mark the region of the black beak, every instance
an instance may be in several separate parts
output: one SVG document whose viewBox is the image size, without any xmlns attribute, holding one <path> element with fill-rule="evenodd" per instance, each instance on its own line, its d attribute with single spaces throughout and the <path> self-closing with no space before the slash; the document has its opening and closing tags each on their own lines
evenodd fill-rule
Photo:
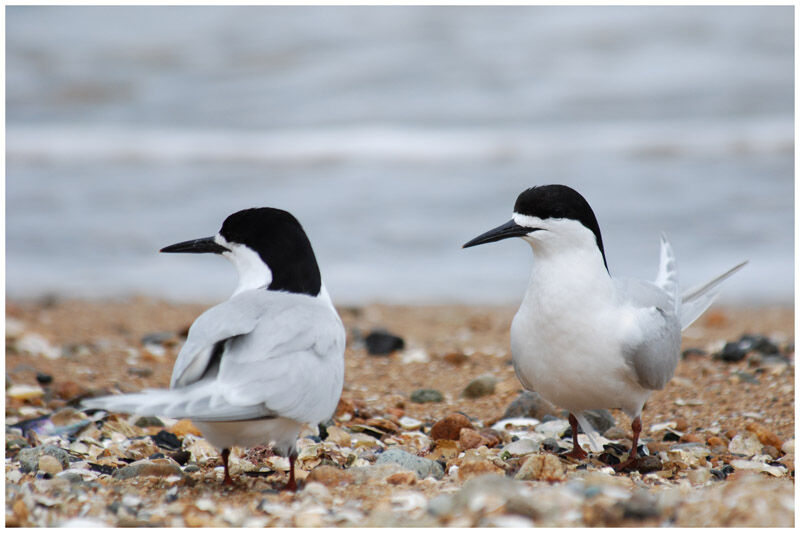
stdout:
<svg viewBox="0 0 800 533">
<path fill-rule="evenodd" d="M 229 250 L 215 242 L 213 237 L 209 237 L 176 243 L 161 249 L 160 252 L 165 253 L 215 253 L 220 254 Z"/>
<path fill-rule="evenodd" d="M 529 228 L 521 226 L 510 220 L 504 224 L 486 232 L 471 240 L 461 247 L 466 248 L 482 244 L 493 242 L 512 237 L 519 237 L 524 236 L 531 232 L 536 230 L 536 228 Z"/>
</svg>

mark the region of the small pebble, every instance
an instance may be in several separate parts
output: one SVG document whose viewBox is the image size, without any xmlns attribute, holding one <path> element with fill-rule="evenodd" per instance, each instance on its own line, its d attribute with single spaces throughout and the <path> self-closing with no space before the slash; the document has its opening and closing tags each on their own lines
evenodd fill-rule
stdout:
<svg viewBox="0 0 800 533">
<path fill-rule="evenodd" d="M 45 391 L 39 386 L 20 384 L 14 384 L 5 391 L 7 397 L 9 398 L 21 400 L 31 400 L 43 396 Z"/>
<path fill-rule="evenodd" d="M 406 416 L 402 416 L 399 420 L 399 424 L 402 429 L 407 430 L 414 430 L 418 429 L 422 427 L 422 422 L 416 419 Z"/>
<path fill-rule="evenodd" d="M 474 429 L 468 428 L 463 428 L 460 430 L 459 445 L 462 450 L 477 448 L 481 446 L 489 446 L 490 441 Z"/>
<path fill-rule="evenodd" d="M 483 458 L 474 458 L 462 461 L 458 466 L 457 475 L 459 481 L 463 482 L 470 479 L 488 474 L 496 474 L 503 475 L 504 471 L 502 468 L 489 459 Z"/>
<path fill-rule="evenodd" d="M 538 393 L 530 391 L 523 391 L 518 395 L 506 409 L 502 417 L 503 419 L 526 418 L 542 419 L 546 415 L 558 415 L 559 411 L 555 406 L 540 396 Z"/>
<path fill-rule="evenodd" d="M 794 439 L 789 439 L 783 443 L 781 447 L 781 451 L 788 454 L 792 454 L 794 451 Z"/>
<path fill-rule="evenodd" d="M 446 439 L 456 441 L 460 439 L 461 431 L 464 428 L 473 428 L 473 425 L 467 416 L 459 413 L 452 413 L 437 422 L 431 427 L 430 436 L 433 440 Z"/>
<path fill-rule="evenodd" d="M 144 428 L 151 427 L 165 427 L 163 422 L 160 418 L 153 416 L 142 416 L 137 419 L 134 424 L 135 426 Z"/>
<path fill-rule="evenodd" d="M 762 445 L 757 436 L 749 432 L 735 434 L 728 447 L 730 453 L 750 457 L 756 455 L 761 451 Z"/>
<path fill-rule="evenodd" d="M 350 433 L 341 428 L 337 426 L 330 426 L 328 429 L 328 435 L 326 440 L 334 443 L 341 447 L 350 447 L 352 438 Z"/>
<path fill-rule="evenodd" d="M 556 456 L 549 453 L 543 454 L 534 454 L 527 457 L 515 477 L 515 479 L 522 480 L 549 481 L 560 481 L 566 479 L 566 470 L 560 459 Z"/>
<path fill-rule="evenodd" d="M 58 459 L 51 455 L 41 455 L 38 462 L 38 471 L 44 472 L 51 475 L 55 475 L 63 470 L 61 462 Z"/>
<path fill-rule="evenodd" d="M 776 434 L 760 423 L 754 422 L 747 423 L 746 429 L 756 435 L 756 436 L 761 443 L 766 446 L 772 446 L 778 449 L 782 447 L 783 442 Z"/>
<path fill-rule="evenodd" d="M 398 472 L 391 475 L 384 479 L 389 485 L 414 485 L 417 480 L 417 476 L 412 472 L 407 471 L 403 472 Z"/>
<path fill-rule="evenodd" d="M 191 420 L 187 419 L 182 419 L 175 423 L 175 424 L 168 428 L 171 433 L 178 437 L 183 437 L 190 434 L 197 436 L 202 436 L 202 432 L 193 424 Z"/>
<path fill-rule="evenodd" d="M 152 476 L 165 478 L 171 476 L 183 476 L 183 472 L 179 466 L 173 463 L 168 462 L 140 461 L 119 469 L 114 472 L 112 477 L 117 480 L 126 480 L 137 477 Z"/>
<path fill-rule="evenodd" d="M 404 349 L 405 344 L 404 340 L 400 337 L 383 330 L 374 330 L 367 335 L 364 339 L 369 355 L 388 355 L 395 351 Z"/>
<path fill-rule="evenodd" d="M 410 396 L 411 401 L 416 403 L 443 402 L 444 398 L 441 392 L 433 389 L 418 389 L 413 392 Z"/>
<path fill-rule="evenodd" d="M 496 377 L 489 375 L 481 376 L 472 380 L 465 388 L 462 393 L 462 396 L 466 398 L 477 398 L 488 395 L 493 394 L 498 381 Z"/>
<path fill-rule="evenodd" d="M 398 448 L 390 448 L 378 456 L 376 465 L 391 463 L 395 463 L 408 470 L 415 472 L 420 479 L 432 476 L 440 480 L 444 474 L 444 469 L 438 462 L 411 454 Z"/>
<path fill-rule="evenodd" d="M 712 473 L 710 469 L 706 468 L 699 468 L 690 470 L 687 474 L 689 481 L 694 485 L 702 485 L 709 481 L 712 477 Z"/>
<path fill-rule="evenodd" d="M 353 474 L 347 470 L 345 470 L 329 465 L 319 465 L 310 472 L 307 481 L 320 483 L 328 487 L 342 486 L 350 484 L 354 481 Z"/>
</svg>

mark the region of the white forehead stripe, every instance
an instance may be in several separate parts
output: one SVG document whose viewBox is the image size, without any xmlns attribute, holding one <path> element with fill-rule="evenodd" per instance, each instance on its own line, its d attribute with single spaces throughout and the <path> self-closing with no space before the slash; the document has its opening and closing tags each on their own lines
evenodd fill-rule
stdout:
<svg viewBox="0 0 800 533">
<path fill-rule="evenodd" d="M 541 218 L 527 215 L 525 215 L 514 212 L 512 216 L 512 220 L 517 224 L 524 227 L 533 228 L 541 228 L 543 224 L 543 220 Z"/>
</svg>

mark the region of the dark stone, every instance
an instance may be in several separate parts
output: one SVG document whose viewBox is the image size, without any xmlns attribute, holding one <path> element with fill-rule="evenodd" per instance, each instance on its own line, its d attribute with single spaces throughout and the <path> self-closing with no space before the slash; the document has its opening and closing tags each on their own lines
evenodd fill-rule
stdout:
<svg viewBox="0 0 800 533">
<path fill-rule="evenodd" d="M 726 343 L 722 351 L 715 356 L 727 362 L 735 362 L 740 361 L 745 358 L 748 352 L 754 351 L 766 355 L 771 355 L 778 354 L 779 350 L 778 346 L 766 337 L 762 335 L 743 335 L 738 341 Z"/>
<path fill-rule="evenodd" d="M 707 352 L 699 348 L 688 348 L 682 352 L 682 358 L 686 359 L 685 358 L 693 356 L 706 356 Z"/>
<path fill-rule="evenodd" d="M 666 442 L 679 442 L 680 440 L 680 435 L 679 435 L 668 430 L 664 435 L 663 439 L 662 440 Z"/>
<path fill-rule="evenodd" d="M 134 424 L 135 426 L 144 428 L 149 427 L 164 427 L 164 423 L 160 418 L 153 416 L 143 416 L 138 418 Z"/>
<path fill-rule="evenodd" d="M 440 402 L 444 401 L 444 397 L 439 391 L 432 389 L 419 389 L 415 391 L 410 395 L 411 401 L 417 403 Z"/>
<path fill-rule="evenodd" d="M 50 384 L 53 380 L 53 378 L 51 375 L 39 372 L 37 372 L 36 377 L 37 382 L 41 385 L 46 385 Z"/>
<path fill-rule="evenodd" d="M 605 464 L 610 465 L 616 465 L 620 463 L 620 459 L 614 455 L 608 452 L 604 452 L 597 456 L 597 459 Z"/>
<path fill-rule="evenodd" d="M 33 448 L 24 448 L 19 451 L 16 458 L 20 463 L 20 469 L 24 472 L 36 472 L 38 469 L 38 464 L 39 460 L 42 455 L 49 455 L 54 457 L 60 462 L 63 469 L 69 469 L 69 454 L 64 450 L 56 446 L 50 445 L 43 445 Z"/>
<path fill-rule="evenodd" d="M 191 452 L 184 450 L 180 450 L 169 454 L 169 457 L 176 461 L 179 465 L 184 465 L 188 462 L 191 457 Z"/>
<path fill-rule="evenodd" d="M 367 350 L 370 355 L 387 355 L 397 350 L 402 350 L 405 344 L 402 338 L 383 330 L 374 330 L 367 335 L 365 339 Z"/>
<path fill-rule="evenodd" d="M 641 473 L 645 473 L 657 471 L 661 470 L 663 466 L 661 460 L 656 456 L 648 455 L 643 457 L 638 458 L 635 465 L 637 470 Z"/>
<path fill-rule="evenodd" d="M 743 335 L 739 342 L 742 346 L 749 342 L 750 347 L 748 351 L 756 351 L 766 355 L 779 354 L 779 347 L 768 338 L 762 335 Z"/>
<path fill-rule="evenodd" d="M 492 394 L 494 393 L 496 385 L 498 381 L 496 377 L 488 375 L 486 376 L 481 376 L 472 380 L 463 391 L 462 396 L 469 398 L 476 398 Z"/>
<path fill-rule="evenodd" d="M 619 456 L 623 455 L 627 453 L 629 449 L 625 446 L 621 444 L 611 442 L 603 446 L 605 452 L 610 452 L 615 454 Z"/>
<path fill-rule="evenodd" d="M 714 479 L 718 481 L 721 481 L 726 479 L 727 475 L 726 473 L 718 469 L 711 469 L 710 472 Z"/>
<path fill-rule="evenodd" d="M 327 428 L 330 424 L 326 422 L 322 422 L 318 424 L 318 428 L 319 438 L 324 441 L 328 436 Z"/>
<path fill-rule="evenodd" d="M 147 458 L 151 460 L 156 459 L 162 459 L 166 457 L 163 453 L 159 452 L 157 452 L 152 454 Z"/>
<path fill-rule="evenodd" d="M 153 441 L 157 446 L 171 450 L 179 450 L 181 447 L 181 441 L 176 435 L 165 430 L 161 430 L 159 433 L 151 437 Z"/>
<path fill-rule="evenodd" d="M 559 410 L 552 404 L 540 396 L 537 392 L 531 391 L 522 391 L 512 402 L 507 408 L 502 417 L 503 419 L 512 418 L 536 418 L 544 421 L 544 417 L 548 415 L 558 417 L 560 414 Z"/>
<path fill-rule="evenodd" d="M 116 471 L 115 467 L 108 465 L 104 465 L 92 463 L 88 463 L 90 470 L 98 472 L 102 474 L 108 475 L 112 475 Z"/>
<path fill-rule="evenodd" d="M 743 360 L 747 354 L 747 349 L 743 349 L 737 342 L 727 342 L 720 353 L 715 355 L 715 358 L 717 358 L 727 362 L 737 362 Z"/>
<path fill-rule="evenodd" d="M 562 448 L 561 448 L 557 440 L 553 437 L 549 437 L 542 441 L 540 446 L 544 450 L 548 452 L 555 453 L 559 453 L 562 451 L 566 451 Z"/>
</svg>

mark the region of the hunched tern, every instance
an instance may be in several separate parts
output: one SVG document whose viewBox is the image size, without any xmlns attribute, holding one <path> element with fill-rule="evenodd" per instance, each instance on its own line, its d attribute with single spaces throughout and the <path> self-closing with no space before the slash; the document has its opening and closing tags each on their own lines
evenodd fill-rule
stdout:
<svg viewBox="0 0 800 533">
<path fill-rule="evenodd" d="M 286 489 L 295 490 L 294 464 L 297 456 L 296 440 L 304 424 L 315 426 L 334 414 L 343 387 L 345 331 L 322 280 L 312 247 L 300 223 L 289 212 L 267 207 L 242 210 L 229 216 L 215 236 L 182 242 L 163 248 L 162 253 L 219 253 L 232 262 L 238 271 L 239 282 L 231 298 L 202 313 L 190 327 L 187 339 L 176 360 L 168 390 L 146 390 L 138 393 L 108 396 L 83 401 L 85 407 L 113 411 L 191 419 L 209 442 L 221 450 L 224 469 L 223 485 L 233 484 L 228 468 L 228 457 L 232 446 L 250 447 L 273 442 L 273 450 L 289 459 L 290 469 Z"/>
<path fill-rule="evenodd" d="M 682 331 L 703 313 L 716 297 L 720 284 L 745 265 L 746 261 L 703 285 L 680 294 L 676 261 L 665 235 L 661 235 L 660 263 L 655 281 L 611 277 L 608 270 L 599 225 L 589 204 L 578 192 L 564 185 L 547 185 L 529 188 L 518 196 L 510 221 L 467 242 L 465 248 L 519 236 L 531 245 L 535 257 L 529 283 L 519 309 L 512 322 L 510 335 L 513 365 L 524 388 L 537 392 L 552 403 L 568 410 L 574 448 L 565 455 L 582 460 L 588 456 L 578 443 L 578 422 L 591 439 L 593 429 L 582 413 L 587 410 L 602 408 L 619 408 L 632 419 L 633 441 L 627 460 L 615 467 L 620 470 L 635 466 L 643 405 L 653 391 L 664 388 L 673 375 L 678 363 Z"/>
</svg>

